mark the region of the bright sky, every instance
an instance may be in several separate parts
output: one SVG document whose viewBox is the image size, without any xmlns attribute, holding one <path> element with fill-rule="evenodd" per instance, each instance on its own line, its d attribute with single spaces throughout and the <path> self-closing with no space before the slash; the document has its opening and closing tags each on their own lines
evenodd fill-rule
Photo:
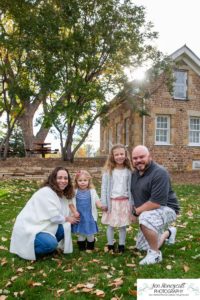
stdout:
<svg viewBox="0 0 200 300">
<path fill-rule="evenodd" d="M 156 42 L 158 49 L 166 54 L 170 54 L 172 53 L 185 44 L 200 58 L 199 28 L 200 30 L 200 1 L 198 0 L 132 0 L 137 5 L 141 5 L 145 7 L 146 15 L 146 20 L 149 20 L 153 22 L 156 31 L 159 32 L 159 37 Z"/>
<path fill-rule="evenodd" d="M 200 57 L 200 38 L 199 40 L 200 32 L 200 0 L 132 0 L 137 5 L 141 5 L 145 7 L 146 15 L 146 20 L 151 21 L 154 25 L 154 30 L 158 32 L 159 36 L 155 43 L 158 49 L 165 54 L 169 55 L 181 47 L 185 44 L 198 56 Z M 95 145 L 95 149 L 99 147 L 99 127 L 97 124 L 92 131 L 92 138 Z"/>
</svg>

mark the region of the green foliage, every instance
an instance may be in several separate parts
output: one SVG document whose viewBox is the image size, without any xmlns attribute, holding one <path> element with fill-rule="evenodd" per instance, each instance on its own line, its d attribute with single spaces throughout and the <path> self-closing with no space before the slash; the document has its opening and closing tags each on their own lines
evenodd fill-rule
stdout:
<svg viewBox="0 0 200 300">
<path fill-rule="evenodd" d="M 180 200 L 181 209 L 181 213 L 177 220 L 176 224 L 178 229 L 176 244 L 169 246 L 165 245 L 162 247 L 163 259 L 162 263 L 156 265 L 142 266 L 138 264 L 145 253 L 141 253 L 134 250 L 134 240 L 138 227 L 135 225 L 130 226 L 127 233 L 126 251 L 123 255 L 104 252 L 104 248 L 106 244 L 106 228 L 100 223 L 100 217 L 98 223 L 100 231 L 97 235 L 96 248 L 95 252 L 79 252 L 76 242 L 76 236 L 73 236 L 74 251 L 71 255 L 56 254 L 34 262 L 21 259 L 8 251 L 12 229 L 16 217 L 20 211 L 32 194 L 39 186 L 36 182 L 15 180 L 7 181 L 0 181 L 0 227 L 1 231 L 0 238 L 0 260 L 2 272 L 0 274 L 0 290 L 2 295 L 7 293 L 8 299 L 54 299 L 58 298 L 63 299 L 99 299 L 87 289 L 83 290 L 84 285 L 88 284 L 92 285 L 92 291 L 99 290 L 103 291 L 105 295 L 104 299 L 109 300 L 113 298 L 125 300 L 132 300 L 137 298 L 135 294 L 136 288 L 137 278 L 199 278 L 199 253 L 200 255 L 199 233 L 200 186 L 192 185 L 176 185 L 174 188 Z M 115 280 L 120 278 L 124 281 L 118 286 L 114 285 Z M 95 181 L 99 193 L 101 185 Z M 116 238 L 118 241 L 118 235 L 116 231 Z M 76 285 L 83 284 L 79 288 Z"/>
<path fill-rule="evenodd" d="M 41 118 L 41 132 L 44 127 L 49 128 L 53 125 L 57 126 L 59 115 L 65 118 L 66 122 L 65 132 L 69 132 L 66 138 L 65 148 L 72 147 L 74 134 L 78 130 L 85 128 L 80 142 L 84 140 L 96 119 L 104 113 L 107 105 L 107 95 L 111 92 L 115 94 L 123 87 L 127 79 L 124 73 L 124 68 L 130 66 L 135 67 L 148 59 L 156 60 L 159 55 L 151 45 L 153 39 L 157 38 L 157 33 L 153 31 L 152 24 L 145 21 L 145 7 L 134 5 L 131 0 L 101 0 L 96 1 L 74 0 L 23 1 L 11 0 L 0 3 L 1 18 L 0 23 L 2 33 L 0 37 L 0 44 L 3 50 L 1 54 L 0 73 L 6 81 L 10 102 L 13 102 L 13 109 L 16 110 L 20 105 L 23 109 L 21 118 L 28 114 L 30 118 L 34 118 L 28 111 L 32 109 L 35 113 L 40 104 L 43 108 L 44 113 Z"/>
<path fill-rule="evenodd" d="M 22 132 L 20 128 L 19 127 L 15 127 L 13 131 L 9 141 L 9 149 L 13 152 L 13 156 L 24 157 L 25 157 L 25 153 L 24 142 Z M 12 157 L 12 154 L 11 155 Z"/>
<path fill-rule="evenodd" d="M 25 157 L 25 151 L 23 137 L 22 132 L 20 128 L 21 127 L 16 126 L 13 130 L 9 140 L 9 154 L 8 152 L 9 157 L 13 157 L 11 156 L 18 157 Z M 1 134 L 0 141 L 0 145 L 5 134 L 5 125 L 4 127 L 1 123 L 0 126 L 0 136 Z"/>
</svg>

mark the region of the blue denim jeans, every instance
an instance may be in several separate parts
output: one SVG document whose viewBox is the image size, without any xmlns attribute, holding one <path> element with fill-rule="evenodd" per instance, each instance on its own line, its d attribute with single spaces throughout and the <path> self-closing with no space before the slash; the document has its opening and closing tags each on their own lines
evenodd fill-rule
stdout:
<svg viewBox="0 0 200 300">
<path fill-rule="evenodd" d="M 58 244 L 58 242 L 64 238 L 64 232 L 63 225 L 59 223 L 58 228 L 56 234 L 56 238 L 50 234 L 45 232 L 40 232 L 37 234 L 35 238 L 34 245 L 36 257 L 47 254 L 51 253 L 57 248 Z"/>
</svg>

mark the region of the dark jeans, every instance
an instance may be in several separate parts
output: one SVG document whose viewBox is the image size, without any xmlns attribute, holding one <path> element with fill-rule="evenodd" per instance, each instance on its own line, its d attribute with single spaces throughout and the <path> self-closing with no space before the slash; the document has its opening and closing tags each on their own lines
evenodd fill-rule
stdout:
<svg viewBox="0 0 200 300">
<path fill-rule="evenodd" d="M 57 248 L 58 244 L 58 242 L 64 238 L 64 232 L 63 225 L 59 223 L 58 228 L 56 234 L 56 238 L 50 234 L 45 232 L 40 232 L 36 235 L 34 244 L 36 256 L 41 255 L 47 254 L 52 252 Z"/>
</svg>

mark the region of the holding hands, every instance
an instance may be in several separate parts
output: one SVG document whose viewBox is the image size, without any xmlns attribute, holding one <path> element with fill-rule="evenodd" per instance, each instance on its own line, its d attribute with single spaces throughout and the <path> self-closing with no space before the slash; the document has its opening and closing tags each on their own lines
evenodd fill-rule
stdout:
<svg viewBox="0 0 200 300">
<path fill-rule="evenodd" d="M 73 216 L 67 216 L 69 217 L 65 217 L 65 222 L 70 222 L 68 223 L 74 224 L 78 223 L 80 221 L 80 217 L 78 216 L 79 217 Z"/>
<path fill-rule="evenodd" d="M 108 211 L 108 207 L 107 206 L 103 206 L 102 205 L 101 210 L 104 212 Z"/>
</svg>

